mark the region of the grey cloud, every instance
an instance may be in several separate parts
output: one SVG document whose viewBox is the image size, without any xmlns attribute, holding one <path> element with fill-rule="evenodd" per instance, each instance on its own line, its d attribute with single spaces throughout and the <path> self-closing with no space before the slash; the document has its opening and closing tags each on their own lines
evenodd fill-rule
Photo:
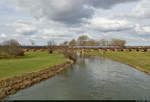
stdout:
<svg viewBox="0 0 150 102">
<path fill-rule="evenodd" d="M 131 2 L 135 2 L 140 0 L 88 0 L 88 4 L 98 8 L 107 9 L 109 9 L 113 7 L 114 5 L 122 3 Z"/>
<path fill-rule="evenodd" d="M 65 23 L 66 24 L 73 24 L 80 23 L 82 20 L 82 18 L 87 18 L 92 17 L 90 16 L 94 13 L 92 9 L 86 8 L 84 6 L 84 0 L 62 0 L 64 1 L 56 0 L 29 0 L 31 1 L 27 0 L 17 0 L 17 4 L 18 3 L 20 7 L 23 7 L 29 10 L 34 17 L 39 19 L 40 18 L 46 18 L 48 20 L 52 20 Z"/>
<path fill-rule="evenodd" d="M 37 30 L 33 30 L 31 31 L 25 31 L 21 32 L 21 34 L 26 35 L 33 35 L 39 32 L 35 31 Z"/>
<path fill-rule="evenodd" d="M 16 0 L 21 9 L 29 11 L 33 18 L 29 19 L 26 16 L 22 15 L 24 19 L 18 21 L 14 24 L 11 24 L 14 26 L 10 26 L 6 27 L 2 25 L 0 25 L 1 37 L 5 37 L 4 33 L 5 34 L 7 35 L 7 38 L 15 38 L 18 40 L 28 44 L 29 41 L 26 41 L 30 38 L 34 39 L 37 44 L 47 44 L 48 39 L 53 39 L 57 41 L 57 43 L 67 40 L 71 40 L 73 38 L 77 38 L 79 35 L 86 34 L 93 38 L 94 39 L 98 40 L 104 38 L 111 38 L 113 37 L 127 40 L 127 43 L 132 44 L 140 44 L 143 40 L 141 39 L 145 39 L 145 42 L 142 44 L 147 44 L 150 37 L 149 33 L 150 31 L 148 28 L 143 28 L 146 23 L 147 27 L 149 24 L 149 20 L 144 18 L 149 16 L 149 8 L 144 9 L 145 5 L 145 4 L 149 5 L 148 4 L 147 2 L 143 4 L 140 4 L 140 2 L 124 5 L 122 9 L 116 10 L 123 5 L 119 5 L 116 7 L 114 7 L 115 5 L 123 3 L 127 3 L 139 1 L 140 0 Z M 140 14 L 138 15 L 129 15 L 135 11 L 129 8 L 133 8 L 137 7 L 132 5 L 138 5 L 136 4 L 143 5 L 144 5 L 144 6 L 138 6 L 141 8 L 135 9 L 138 11 L 134 13 Z M 137 33 L 135 30 L 136 24 L 140 24 L 141 25 L 139 29 Z M 94 21 L 88 22 L 92 19 L 95 19 L 93 24 L 92 22 Z M 136 19 L 135 16 L 141 17 L 139 18 L 141 19 Z M 148 11 L 143 13 L 142 15 L 142 11 Z M 101 19 L 96 19 L 96 17 L 98 17 Z M 89 24 L 89 27 L 85 26 Z M 14 15 L 19 17 L 21 16 L 16 15 Z M 123 10 L 127 8 L 129 9 L 125 10 Z M 34 17 L 36 18 L 38 19 L 34 19 Z M 138 12 L 141 11 L 141 13 Z"/>
<path fill-rule="evenodd" d="M 115 5 L 121 3 L 137 1 L 139 0 L 60 0 L 62 1 L 58 0 L 16 0 L 19 6 L 19 7 L 28 9 L 34 17 L 39 19 L 42 18 L 46 18 L 48 20 L 52 20 L 60 22 L 71 25 L 76 24 L 78 24 L 83 23 L 83 19 L 86 18 L 86 19 L 90 18 L 94 14 L 94 10 L 90 7 L 96 8 L 109 9 Z"/>
<path fill-rule="evenodd" d="M 94 28 L 94 30 L 95 30 L 106 33 L 109 32 L 116 32 L 127 31 L 133 29 L 133 27 L 129 26 L 131 27 L 125 26 L 124 27 L 112 28 L 106 28 L 108 29 L 102 28 Z"/>
<path fill-rule="evenodd" d="M 96 31 L 105 32 L 117 32 L 129 30 L 134 28 L 134 24 L 131 23 L 126 20 L 111 19 L 106 17 L 96 17 L 98 18 L 94 18 L 89 20 L 87 26 L 86 24 L 87 29 L 98 30 Z"/>
</svg>

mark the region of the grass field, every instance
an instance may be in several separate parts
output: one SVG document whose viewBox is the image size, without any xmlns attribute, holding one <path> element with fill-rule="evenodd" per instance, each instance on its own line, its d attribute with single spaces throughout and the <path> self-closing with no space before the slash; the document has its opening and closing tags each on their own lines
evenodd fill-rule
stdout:
<svg viewBox="0 0 150 102">
<path fill-rule="evenodd" d="M 121 62 L 125 64 L 127 64 L 133 66 L 142 71 L 147 72 L 150 74 L 150 51 L 146 52 L 141 52 L 131 51 L 133 52 L 125 51 L 121 52 L 117 51 L 113 52 L 114 51 L 108 51 L 104 53 L 102 52 L 104 51 L 87 51 L 86 54 L 91 55 L 96 55 L 108 58 L 114 60 Z"/>
<path fill-rule="evenodd" d="M 64 62 L 68 60 L 63 56 L 64 55 L 53 53 L 55 54 L 50 54 L 47 52 L 42 52 L 36 51 L 38 52 L 33 52 L 29 51 L 31 52 L 27 52 L 26 51 L 25 56 L 17 58 L 9 59 L 0 59 L 0 80 L 5 78 L 15 76 L 15 75 L 19 75 L 30 72 L 38 70 L 45 68 L 51 67 L 51 66 L 63 63 Z"/>
</svg>

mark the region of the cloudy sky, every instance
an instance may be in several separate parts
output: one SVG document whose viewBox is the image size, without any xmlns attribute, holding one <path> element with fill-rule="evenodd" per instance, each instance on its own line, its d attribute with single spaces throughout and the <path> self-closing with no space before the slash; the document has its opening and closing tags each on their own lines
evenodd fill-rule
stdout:
<svg viewBox="0 0 150 102">
<path fill-rule="evenodd" d="M 84 34 L 96 40 L 105 39 L 117 38 L 126 40 L 128 45 L 150 45 L 150 0 L 0 0 L 0 42 L 10 39 L 14 39 L 18 40 L 21 44 L 26 45 L 30 45 L 30 41 L 33 40 L 36 45 L 46 45 L 47 41 L 52 39 L 56 41 L 54 42 L 60 43 L 66 40 L 70 40 Z"/>
</svg>

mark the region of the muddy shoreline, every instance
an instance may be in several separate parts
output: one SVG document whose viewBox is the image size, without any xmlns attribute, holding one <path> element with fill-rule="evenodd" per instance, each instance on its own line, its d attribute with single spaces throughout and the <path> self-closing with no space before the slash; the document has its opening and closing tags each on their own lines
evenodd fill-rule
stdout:
<svg viewBox="0 0 150 102">
<path fill-rule="evenodd" d="M 18 91 L 20 90 L 31 86 L 42 81 L 42 80 L 47 79 L 51 77 L 64 70 L 73 64 L 73 61 L 71 60 L 66 61 L 65 63 L 58 65 L 53 66 L 49 68 L 36 71 L 25 74 L 24 75 L 16 76 L 2 80 L 0 80 L 0 99 L 2 99 L 10 95 L 14 94 Z"/>
</svg>

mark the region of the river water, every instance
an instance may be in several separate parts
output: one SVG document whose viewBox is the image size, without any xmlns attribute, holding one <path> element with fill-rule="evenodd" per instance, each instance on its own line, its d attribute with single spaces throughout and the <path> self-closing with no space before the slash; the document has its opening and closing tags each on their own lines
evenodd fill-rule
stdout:
<svg viewBox="0 0 150 102">
<path fill-rule="evenodd" d="M 149 99 L 150 101 L 150 75 L 148 75 L 143 72 L 141 72 L 127 65 L 122 64 L 118 62 L 112 61 L 104 58 L 96 57 L 89 57 L 87 58 L 78 58 L 77 62 L 69 68 L 67 69 L 61 73 L 55 76 L 30 87 L 23 90 L 19 91 L 15 94 L 7 97 L 6 100 L 119 100 L 117 99 L 125 100 L 129 99 L 140 100 L 144 100 Z"/>
</svg>

